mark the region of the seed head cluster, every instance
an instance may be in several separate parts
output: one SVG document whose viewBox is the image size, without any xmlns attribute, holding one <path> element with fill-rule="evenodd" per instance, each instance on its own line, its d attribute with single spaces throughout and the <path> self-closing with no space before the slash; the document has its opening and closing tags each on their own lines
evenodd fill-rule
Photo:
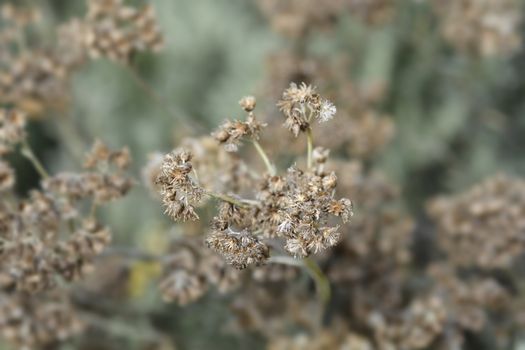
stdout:
<svg viewBox="0 0 525 350">
<path fill-rule="evenodd" d="M 315 87 L 302 83 L 299 87 L 296 83 L 291 83 L 288 89 L 284 91 L 282 98 L 277 105 L 286 117 L 285 127 L 292 132 L 295 137 L 309 128 L 312 121 L 316 119 L 320 122 L 325 122 L 331 120 L 336 113 L 336 107 L 330 101 L 323 99 L 315 91 Z"/>
<path fill-rule="evenodd" d="M 192 164 L 193 159 L 191 153 L 179 149 L 165 156 L 157 182 L 161 188 L 160 193 L 168 214 L 176 220 L 198 219 L 193 205 L 205 194 L 220 200 L 218 215 L 214 218 L 211 232 L 206 239 L 206 244 L 225 258 L 228 263 L 239 269 L 264 264 L 270 256 L 269 240 L 282 241 L 282 248 L 295 257 L 307 257 L 337 244 L 341 238 L 340 226 L 333 223 L 338 218 L 344 223 L 348 222 L 353 213 L 351 200 L 335 198 L 337 179 L 335 173 L 325 171 L 325 165 L 329 153 L 327 149 L 317 148 L 309 155 L 315 163 L 304 171 L 293 164 L 284 175 L 274 174 L 274 167 L 264 153 L 262 157 L 268 168 L 268 173 L 260 175 L 254 179 L 252 188 L 246 187 L 239 193 L 219 193 L 213 189 L 203 189 L 198 182 L 199 175 Z M 300 130 L 310 127 L 310 119 L 314 118 L 323 121 L 331 119 L 335 113 L 335 107 L 327 100 L 321 98 L 312 86 L 291 84 L 278 104 L 287 119 L 286 125 L 297 137 Z M 254 113 L 255 101 L 254 97 L 245 97 L 239 103 L 247 114 L 246 121 L 225 122 L 212 136 L 228 151 L 237 150 L 241 139 L 246 136 L 256 142 L 264 124 L 257 121 Z M 264 152 L 260 145 L 256 144 L 258 152 Z"/>
<path fill-rule="evenodd" d="M 197 220 L 199 217 L 195 210 L 194 205 L 200 201 L 204 192 L 202 188 L 191 178 L 191 174 L 193 167 L 191 163 L 192 154 L 182 149 L 178 149 L 165 156 L 161 165 L 161 171 L 156 181 L 160 188 L 160 194 L 161 194 L 166 213 L 175 220 Z"/>
<path fill-rule="evenodd" d="M 122 0 L 87 0 L 87 13 L 82 17 L 74 18 L 56 27 L 54 34 L 55 39 L 51 42 L 39 34 L 40 30 L 39 25 L 40 13 L 33 8 L 16 7 L 10 4 L 2 5 L 0 9 L 0 92 L 0 103 L 14 106 L 30 115 L 39 116 L 49 110 L 62 111 L 70 105 L 70 83 L 72 75 L 90 59 L 107 58 L 118 63 L 127 65 L 136 53 L 147 51 L 160 51 L 163 46 L 163 40 L 153 8 L 149 5 L 139 9 L 124 5 Z M 38 44 L 29 46 L 22 43 L 34 41 Z"/>
</svg>

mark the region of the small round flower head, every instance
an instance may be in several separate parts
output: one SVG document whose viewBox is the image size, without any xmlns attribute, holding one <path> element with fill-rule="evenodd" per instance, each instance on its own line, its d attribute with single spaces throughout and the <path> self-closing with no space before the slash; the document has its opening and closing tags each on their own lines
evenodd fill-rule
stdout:
<svg viewBox="0 0 525 350">
<path fill-rule="evenodd" d="M 269 249 L 267 245 L 259 241 L 257 237 L 245 231 L 239 232 L 235 232 L 230 229 L 222 231 L 215 231 L 206 238 L 206 242 L 209 247 L 217 252 L 225 258 L 228 263 L 238 269 L 243 269 L 252 265 L 261 265 L 269 258 Z"/>
<path fill-rule="evenodd" d="M 193 168 L 191 162 L 192 154 L 182 149 L 177 149 L 165 156 L 161 166 L 161 171 L 157 179 L 157 183 L 160 187 L 160 192 L 164 204 L 166 208 L 166 213 L 171 216 L 174 220 L 196 220 L 199 216 L 194 212 L 193 203 L 200 201 L 203 194 L 203 189 L 194 182 L 190 175 Z"/>
<path fill-rule="evenodd" d="M 249 137 L 255 140 L 259 139 L 259 134 L 266 124 L 258 121 L 253 113 L 250 112 L 245 122 L 236 120 L 232 121 L 228 120 L 215 131 L 211 134 L 215 139 L 225 146 L 225 150 L 231 152 L 235 152 L 237 151 L 243 137 Z"/>
<path fill-rule="evenodd" d="M 251 112 L 255 109 L 256 105 L 256 100 L 254 96 L 245 96 L 239 101 L 239 105 L 243 108 L 243 110 L 247 112 Z"/>
<path fill-rule="evenodd" d="M 307 130 L 310 126 L 312 119 L 316 119 L 320 122 L 325 122 L 333 118 L 336 112 L 336 107 L 330 101 L 321 98 L 319 94 L 315 92 L 315 87 L 303 83 L 298 86 L 294 83 L 291 83 L 289 88 L 283 92 L 282 98 L 277 105 L 286 117 L 285 126 L 288 129 L 297 137 L 300 132 Z"/>
<path fill-rule="evenodd" d="M 331 102 L 327 100 L 323 100 L 320 107 L 319 114 L 318 118 L 319 122 L 326 122 L 332 119 L 335 115 L 337 111 L 336 107 Z"/>
</svg>

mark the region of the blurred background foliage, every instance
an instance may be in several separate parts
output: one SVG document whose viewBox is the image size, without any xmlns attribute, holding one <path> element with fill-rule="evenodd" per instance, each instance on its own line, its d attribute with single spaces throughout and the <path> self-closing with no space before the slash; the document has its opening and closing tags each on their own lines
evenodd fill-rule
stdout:
<svg viewBox="0 0 525 350">
<path fill-rule="evenodd" d="M 401 185 L 404 203 L 416 217 L 422 218 L 425 201 L 432 195 L 460 190 L 491 174 L 506 172 L 525 175 L 525 125 L 525 52 L 522 48 L 510 57 L 482 57 L 458 53 L 445 42 L 437 29 L 436 19 L 427 1 L 397 1 L 394 19 L 384 24 L 372 27 L 349 14 L 343 14 L 331 30 L 312 33 L 305 47 L 308 54 L 328 58 L 343 54 L 350 56 L 352 70 L 340 73 L 364 85 L 381 84 L 387 86 L 387 94 L 380 106 L 381 110 L 394 117 L 396 129 L 395 138 L 385 151 L 373 160 L 373 165 L 385 171 L 389 177 Z M 140 54 L 131 62 L 146 81 L 183 115 L 188 116 L 199 123 L 206 134 L 226 117 L 237 117 L 239 113 L 237 102 L 242 95 L 258 95 L 263 89 L 269 55 L 293 44 L 273 31 L 253 0 L 152 0 L 166 39 L 166 49 L 160 54 Z M 62 135 L 68 135 L 62 115 L 49 115 L 33 121 L 30 127 L 31 141 L 50 169 L 73 169 L 79 166 L 70 146 L 87 147 L 96 136 L 114 147 L 129 146 L 134 159 L 134 175 L 140 180 L 140 166 L 146 163 L 148 154 L 156 150 L 167 151 L 189 131 L 145 94 L 126 68 L 105 60 L 98 60 L 85 65 L 74 77 L 71 117 L 80 133 L 62 145 Z M 141 279 L 141 273 L 150 273 L 147 266 L 136 266 L 133 288 L 143 304 L 135 307 L 158 309 L 153 321 L 172 334 L 181 349 L 262 348 L 263 341 L 254 335 L 240 336 L 224 335 L 222 328 L 228 311 L 224 297 L 213 294 L 196 304 L 185 308 L 161 304 L 154 285 Z M 167 243 L 164 236 L 170 225 L 156 201 L 150 198 L 146 190 L 138 185 L 130 195 L 103 213 L 114 232 L 116 243 L 150 245 L 151 251 Z M 39 6 L 44 12 L 40 30 L 47 34 L 57 24 L 84 11 L 84 1 L 43 0 L 33 1 L 16 1 Z M 37 185 L 37 177 L 23 159 L 14 159 L 19 171 L 19 192 Z M 258 103 L 271 109 L 274 102 L 258 98 Z M 195 336 L 195 329 L 206 332 L 207 336 Z M 121 348 L 132 349 L 132 344 L 123 344 Z"/>
</svg>

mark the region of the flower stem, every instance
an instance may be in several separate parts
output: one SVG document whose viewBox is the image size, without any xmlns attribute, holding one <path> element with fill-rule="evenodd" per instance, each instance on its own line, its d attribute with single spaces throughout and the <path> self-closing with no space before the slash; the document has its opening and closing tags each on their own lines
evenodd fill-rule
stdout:
<svg viewBox="0 0 525 350">
<path fill-rule="evenodd" d="M 324 307 L 329 303 L 331 296 L 331 290 L 330 283 L 327 277 L 323 272 L 317 263 L 311 258 L 308 257 L 303 259 L 304 266 L 312 278 L 315 282 L 318 295 L 321 302 Z"/>
<path fill-rule="evenodd" d="M 222 193 L 212 192 L 206 192 L 206 194 L 213 198 L 228 202 L 242 208 L 249 208 L 251 205 L 246 201 L 237 199 L 228 195 Z"/>
<path fill-rule="evenodd" d="M 302 261 L 289 256 L 272 256 L 268 259 L 268 263 L 272 263 L 285 265 L 292 266 L 302 267 L 303 266 L 303 262 Z"/>
<path fill-rule="evenodd" d="M 327 277 L 323 272 L 316 262 L 312 259 L 307 257 L 301 260 L 295 259 L 291 257 L 287 256 L 271 256 L 268 261 L 270 263 L 274 263 L 292 266 L 304 267 L 310 276 L 314 281 L 316 286 L 316 290 L 323 307 L 329 303 L 331 296 L 331 290 L 330 283 Z"/>
<path fill-rule="evenodd" d="M 275 167 L 271 162 L 268 157 L 266 153 L 260 144 L 257 140 L 252 140 L 252 142 L 260 156 L 264 162 L 268 171 L 272 177 L 276 175 L 276 171 Z"/>
<path fill-rule="evenodd" d="M 313 150 L 313 135 L 312 128 L 310 127 L 308 127 L 307 131 L 306 129 L 307 143 L 307 167 L 309 170 L 312 166 Z"/>
<path fill-rule="evenodd" d="M 51 176 L 49 174 L 34 153 L 27 140 L 25 138 L 22 142 L 21 147 L 21 154 L 25 157 L 31 162 L 33 166 L 42 178 L 47 179 Z"/>
</svg>

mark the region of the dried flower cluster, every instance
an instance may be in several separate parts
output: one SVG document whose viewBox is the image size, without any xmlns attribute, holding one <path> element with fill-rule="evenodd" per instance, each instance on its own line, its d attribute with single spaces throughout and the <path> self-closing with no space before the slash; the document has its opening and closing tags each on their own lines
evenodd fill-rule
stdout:
<svg viewBox="0 0 525 350">
<path fill-rule="evenodd" d="M 246 121 L 227 122 L 212 134 L 216 140 L 224 145 L 227 151 L 236 151 L 242 138 L 250 138 L 256 146 L 267 166 L 269 173 L 254 182 L 258 185 L 258 192 L 252 193 L 250 199 L 245 199 L 240 196 L 213 192 L 214 189 L 203 189 L 198 183 L 198 175 L 191 163 L 192 155 L 187 151 L 179 149 L 165 156 L 157 182 L 160 186 L 160 191 L 167 213 L 176 220 L 199 219 L 193 207 L 206 194 L 221 200 L 219 214 L 213 219 L 213 231 L 206 239 L 207 245 L 220 254 L 234 267 L 241 269 L 266 262 L 270 255 L 270 247 L 264 241 L 270 239 L 284 240 L 283 248 L 295 257 L 306 257 L 333 246 L 340 240 L 339 226 L 331 224 L 332 218 L 339 217 L 345 224 L 352 215 L 352 203 L 347 199 L 335 199 L 334 194 L 337 182 L 336 173 L 324 171 L 329 151 L 319 148 L 312 150 L 310 137 L 308 138 L 309 148 L 308 158 L 314 161 L 315 165 L 309 163 L 306 171 L 301 170 L 295 165 L 289 168 L 286 174 L 279 176 L 275 174 L 275 169 L 257 141 L 260 131 L 265 125 L 257 121 L 253 110 L 255 103 L 252 98 L 245 98 L 239 103 L 248 114 Z M 301 131 L 308 132 L 312 129 L 310 125 L 312 120 L 326 121 L 332 118 L 336 111 L 332 103 L 320 97 L 312 86 L 290 84 L 278 105 L 286 117 L 285 126 L 297 137 Z"/>
<path fill-rule="evenodd" d="M 0 332 L 7 339 L 27 349 L 65 339 L 79 330 L 79 326 L 66 303 L 54 300 L 54 295 L 47 295 L 51 291 L 57 292 L 62 301 L 68 297 L 61 288 L 62 283 L 76 280 L 92 270 L 93 259 L 102 252 L 111 240 L 110 231 L 95 218 L 96 207 L 126 194 L 132 184 L 122 171 L 129 163 L 129 154 L 127 150 L 112 151 L 98 141 L 86 158 L 86 168 L 93 171 L 82 173 L 61 173 L 51 177 L 43 173 L 42 188 L 32 190 L 26 198 L 19 198 L 13 193 L 14 173 L 5 159 L 0 160 L 0 182 L 3 193 L 0 203 L 0 230 L 1 234 L 0 265 L 0 299 L 4 317 L 0 323 Z M 2 157 L 15 149 L 16 144 L 23 143 L 21 153 L 28 152 L 23 115 L 15 110 L 1 110 L 0 143 L 2 147 Z M 85 212 L 86 204 L 91 204 L 91 211 Z"/>
<path fill-rule="evenodd" d="M 319 85 L 323 87 L 325 81 L 331 81 L 330 86 L 324 88 L 338 106 L 337 111 L 338 116 L 329 123 L 323 123 L 317 127 L 316 144 L 334 150 L 340 150 L 353 158 L 368 159 L 379 153 L 392 140 L 395 130 L 392 118 L 380 111 L 377 104 L 384 98 L 385 90 L 381 85 L 366 87 L 357 85 L 341 78 L 341 71 L 347 71 L 349 66 L 344 58 L 328 62 L 326 58 L 317 57 L 315 58 L 298 56 L 289 52 L 283 52 L 273 57 L 268 61 L 270 73 L 268 79 L 269 85 L 268 94 L 272 95 L 275 90 L 283 88 L 288 83 L 284 80 L 304 79 L 308 81 L 319 81 Z M 279 152 L 280 148 L 287 148 L 294 152 L 301 152 L 301 144 L 293 141 L 283 133 L 277 118 L 268 124 L 273 134 L 280 135 L 272 139 L 272 144 L 276 149 L 271 151 Z M 300 120 L 294 124 L 300 125 Z M 324 111 L 330 111 L 329 107 Z"/>
<path fill-rule="evenodd" d="M 451 1 L 433 0 L 432 3 L 441 20 L 441 30 L 445 39 L 458 49 L 465 52 L 488 56 L 509 54 L 517 50 L 521 43 L 519 31 L 522 20 L 522 9 L 519 1 L 511 0 L 469 0 Z"/>
<path fill-rule="evenodd" d="M 336 108 L 329 100 L 323 99 L 315 92 L 315 88 L 303 82 L 299 87 L 295 83 L 291 83 L 289 88 L 285 90 L 281 99 L 277 105 L 286 117 L 285 126 L 288 130 L 292 132 L 296 138 L 301 131 L 305 131 L 310 127 L 310 123 L 314 120 L 321 122 L 325 122 L 331 120 L 337 112 Z"/>
<path fill-rule="evenodd" d="M 88 10 L 85 21 L 85 35 L 84 39 L 89 56 L 93 58 L 106 57 L 115 61 L 127 64 L 135 52 L 146 51 L 151 51 L 156 52 L 163 48 L 163 38 L 161 34 L 153 8 L 149 5 L 139 9 L 124 5 L 122 0 L 88 0 Z"/>
<path fill-rule="evenodd" d="M 40 17 L 38 12 L 34 9 L 17 8 L 10 4 L 4 4 L 0 9 L 0 16 L 2 23 L 0 29 L 0 104 L 12 104 L 25 111 L 32 114 L 39 114 L 46 108 L 54 108 L 63 106 L 67 82 L 66 78 L 69 72 L 68 67 L 61 62 L 61 57 L 42 47 L 30 48 L 26 47 L 26 33 L 29 27 L 35 26 Z"/>
<path fill-rule="evenodd" d="M 28 46 L 29 30 L 38 28 L 39 13 L 36 9 L 18 7 L 8 4 L 2 5 L 0 15 L 2 22 L 0 26 L 0 103 L 13 105 L 31 115 L 41 115 L 48 110 L 62 110 L 68 106 L 70 90 L 69 83 L 73 73 L 90 58 L 104 57 L 128 65 L 132 56 L 139 52 L 160 50 L 163 45 L 163 38 L 158 27 L 155 15 L 151 5 L 138 9 L 124 5 L 120 0 L 87 0 L 88 10 L 84 18 L 75 18 L 57 27 L 55 33 L 56 39 L 53 44 L 47 42 L 42 38 L 35 39 L 31 36 L 31 41 L 37 41 L 36 45 Z"/>
<path fill-rule="evenodd" d="M 181 241 L 174 241 L 171 248 L 166 257 L 163 266 L 164 274 L 161 282 L 160 287 L 164 300 L 168 302 L 176 301 L 179 305 L 185 305 L 198 299 L 213 285 L 222 293 L 228 292 L 239 286 L 240 282 L 241 276 L 239 271 L 227 265 L 221 258 L 210 251 L 201 249 L 201 243 L 194 238 Z"/>
<path fill-rule="evenodd" d="M 429 212 L 438 225 L 438 240 L 451 262 L 460 266 L 474 266 L 484 269 L 503 268 L 511 266 L 514 260 L 525 253 L 525 223 L 524 219 L 525 201 L 525 182 L 520 179 L 499 175 L 475 186 L 465 193 L 454 196 L 438 198 L 431 202 L 429 206 Z"/>
</svg>

